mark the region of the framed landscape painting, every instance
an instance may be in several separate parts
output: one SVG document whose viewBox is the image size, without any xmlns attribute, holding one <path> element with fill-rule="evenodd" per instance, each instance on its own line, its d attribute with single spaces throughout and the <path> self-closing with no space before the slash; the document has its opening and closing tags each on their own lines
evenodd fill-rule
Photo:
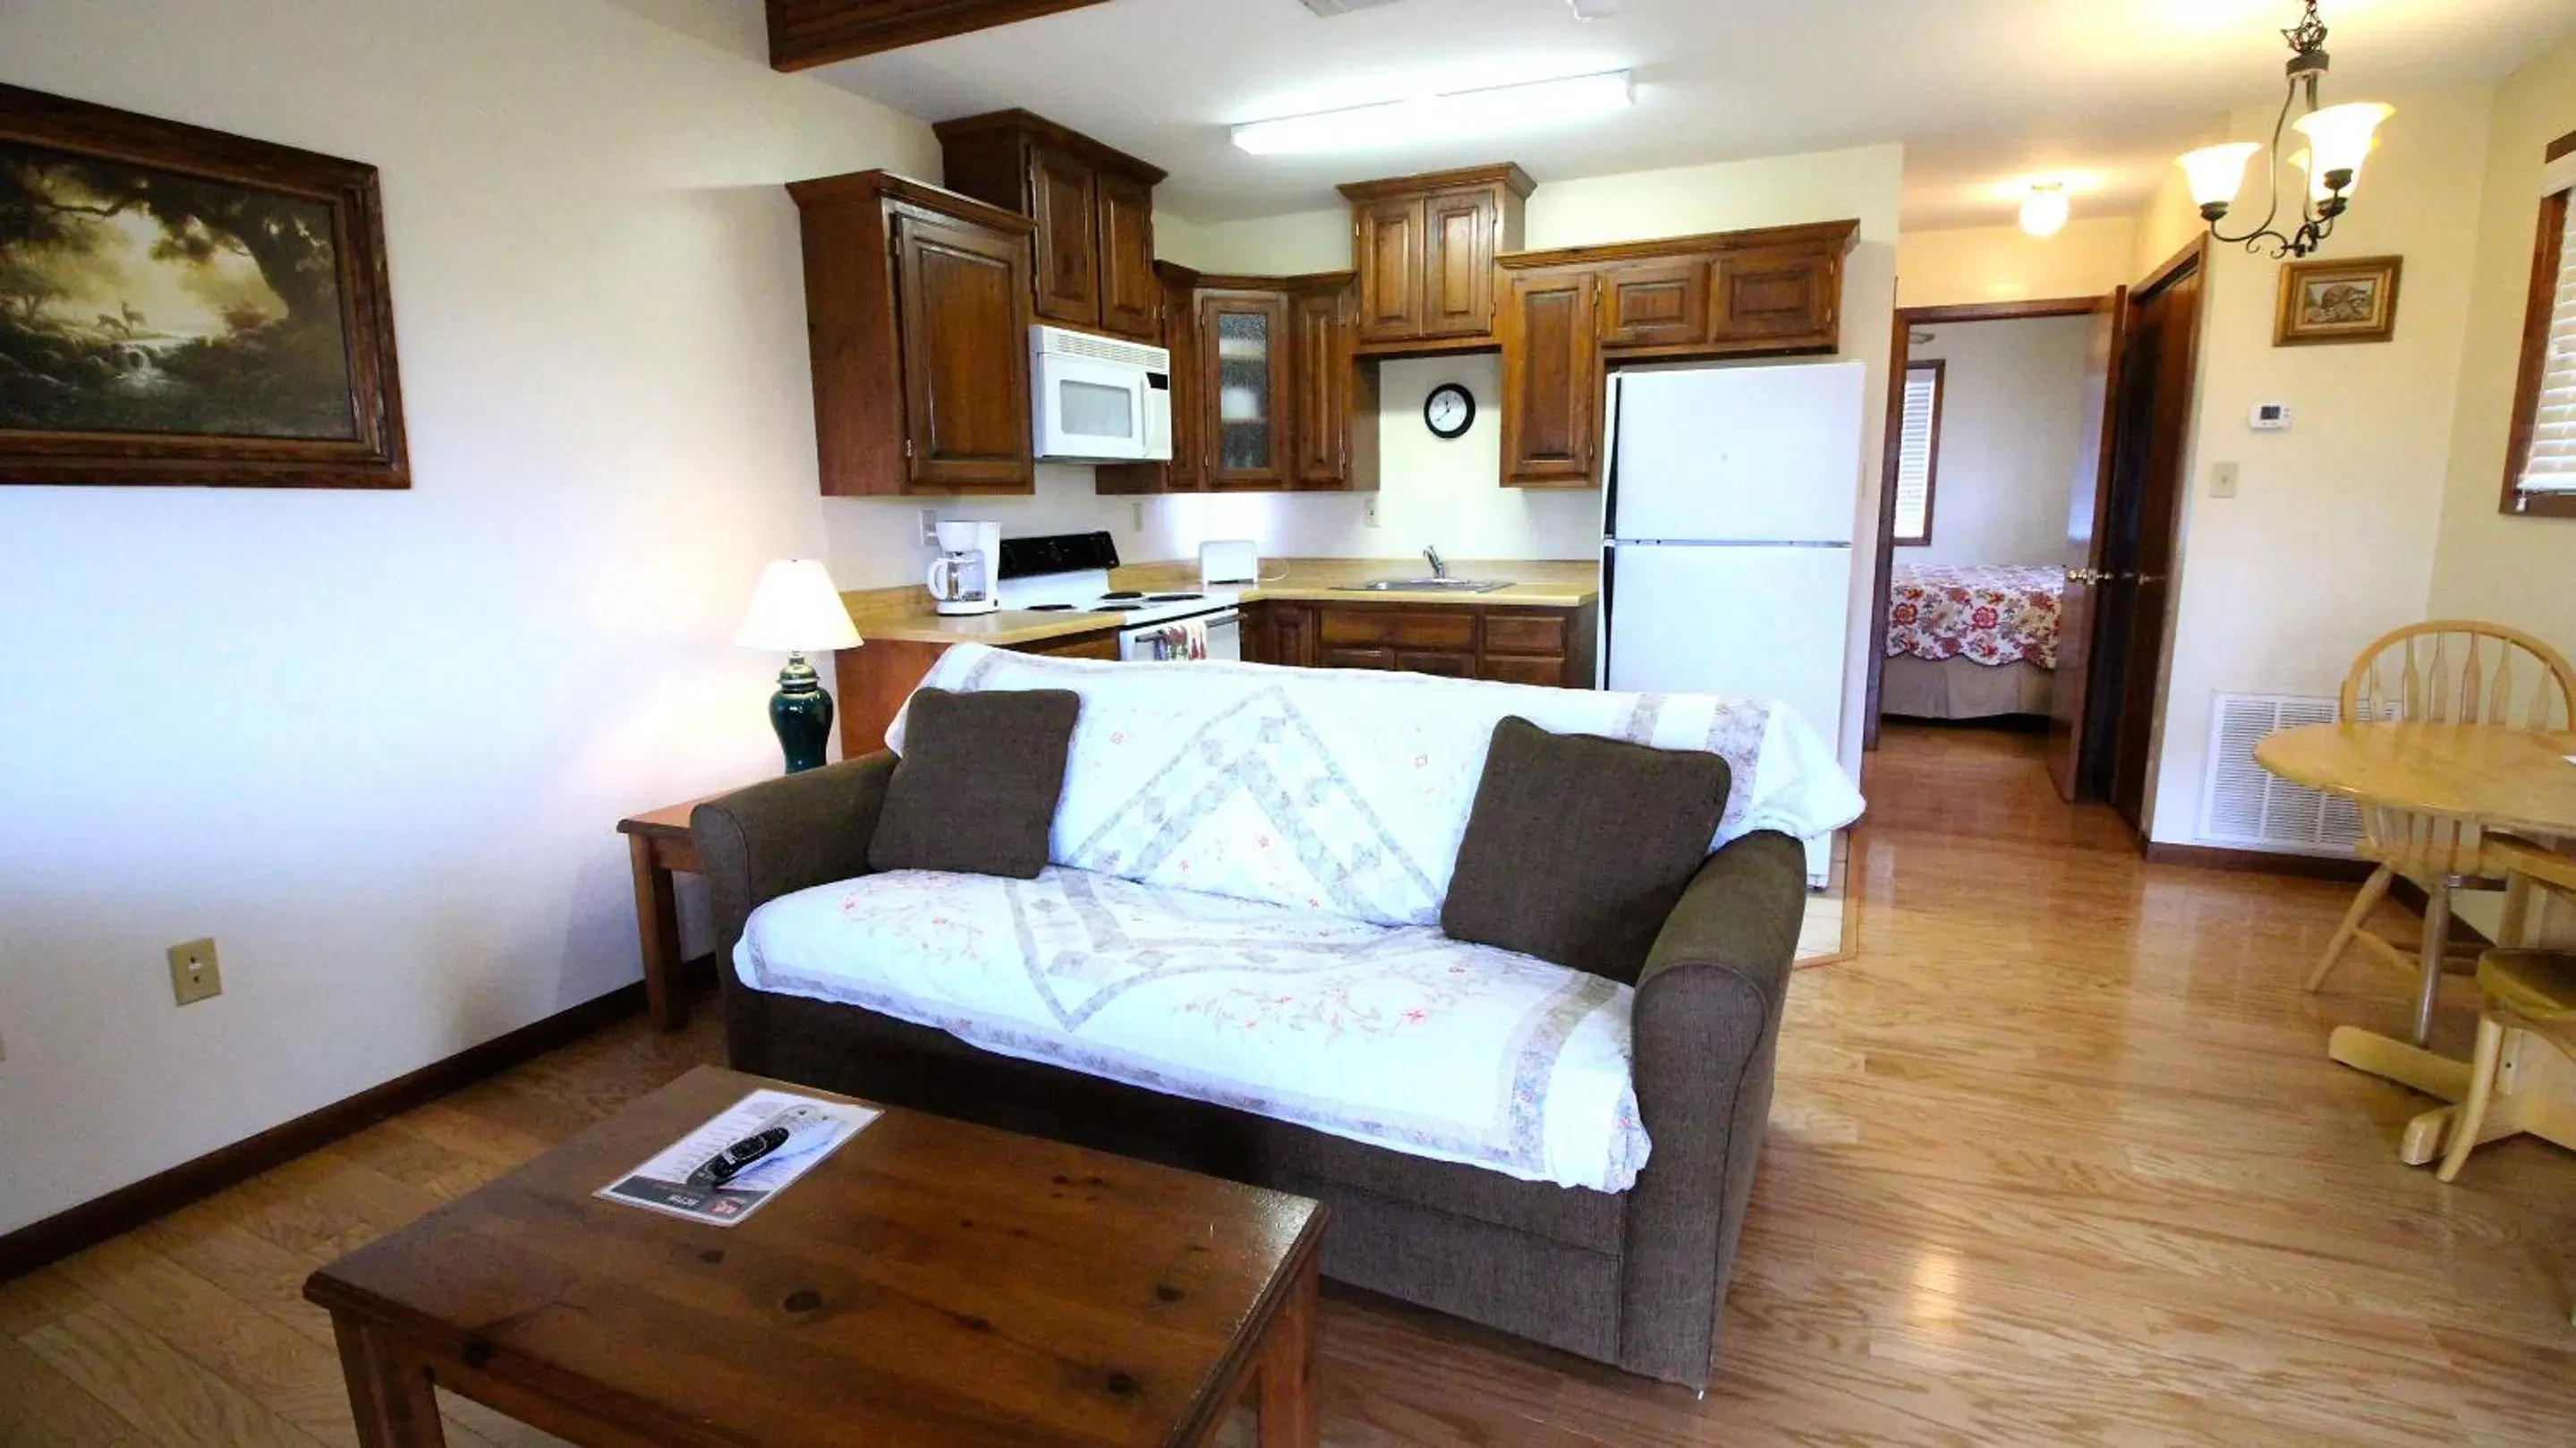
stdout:
<svg viewBox="0 0 2576 1448">
<path fill-rule="evenodd" d="M 374 167 L 0 84 L 0 483 L 400 488 L 409 486 L 376 173 Z"/>
<path fill-rule="evenodd" d="M 2276 308 L 2275 346 L 2347 342 L 2384 342 L 2392 339 L 2402 259 L 2396 255 L 2348 259 L 2287 262 L 2282 266 Z"/>
</svg>

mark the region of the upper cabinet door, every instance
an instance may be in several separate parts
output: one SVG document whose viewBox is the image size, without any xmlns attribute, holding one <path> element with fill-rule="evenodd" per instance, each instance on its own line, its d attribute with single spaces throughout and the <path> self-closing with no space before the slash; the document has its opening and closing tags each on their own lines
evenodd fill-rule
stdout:
<svg viewBox="0 0 2576 1448">
<path fill-rule="evenodd" d="M 1589 266 L 1513 271 L 1507 275 L 1501 311 L 1503 483 L 1509 487 L 1589 487 L 1598 484 L 1605 369 L 1597 332 L 1599 274 Z"/>
<path fill-rule="evenodd" d="M 1042 318 L 1086 329 L 1102 325 L 1101 269 L 1097 222 L 1099 179 L 1092 165 L 1067 150 L 1032 142 L 1028 171 L 1029 215 L 1037 224 L 1034 240 L 1035 311 Z"/>
<path fill-rule="evenodd" d="M 894 250 L 906 408 L 906 438 L 910 491 L 1028 491 L 1033 473 L 1030 437 L 1030 382 L 1022 298 L 1028 283 L 1021 240 L 978 227 L 901 213 L 895 217 Z"/>
<path fill-rule="evenodd" d="M 1709 318 L 1707 295 L 1709 263 L 1701 257 L 1674 260 L 1632 262 L 1609 267 L 1604 273 L 1602 340 L 1609 347 L 1691 346 L 1707 341 Z"/>
<path fill-rule="evenodd" d="M 1158 339 L 1161 283 L 1154 270 L 1152 188 L 1132 178 L 1105 170 L 1097 173 L 1100 294 L 1100 324 L 1105 330 L 1148 341 Z"/>
<path fill-rule="evenodd" d="M 1344 292 L 1302 293 L 1295 297 L 1292 310 L 1294 399 L 1292 405 L 1295 482 L 1299 488 L 1327 489 L 1345 486 L 1348 480 L 1354 362 Z"/>
<path fill-rule="evenodd" d="M 1799 348 L 1833 349 L 1838 343 L 1841 254 L 1838 249 L 1798 246 L 1754 248 L 1720 253 L 1716 261 L 1711 314 L 1711 339 L 1713 343 L 1776 350 Z"/>
<path fill-rule="evenodd" d="M 1432 194 L 1422 202 L 1424 248 L 1422 337 L 1448 338 L 1490 335 L 1493 330 L 1494 264 L 1500 215 L 1496 188 L 1477 187 Z"/>
<path fill-rule="evenodd" d="M 1360 309 L 1356 333 L 1362 342 L 1408 341 L 1422 335 L 1425 317 L 1422 283 L 1425 252 L 1425 209 L 1421 198 L 1383 201 L 1357 210 L 1355 262 L 1359 270 Z"/>
<path fill-rule="evenodd" d="M 1214 488 L 1285 488 L 1291 481 L 1288 360 L 1290 322 L 1288 297 L 1278 293 L 1227 292 L 1203 294 L 1198 301 L 1201 370 L 1212 456 L 1207 482 Z"/>
</svg>

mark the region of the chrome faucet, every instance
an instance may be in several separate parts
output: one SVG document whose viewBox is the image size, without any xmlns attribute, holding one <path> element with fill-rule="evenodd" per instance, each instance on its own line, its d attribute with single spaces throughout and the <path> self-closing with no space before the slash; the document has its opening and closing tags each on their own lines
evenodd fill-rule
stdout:
<svg viewBox="0 0 2576 1448">
<path fill-rule="evenodd" d="M 1435 546 L 1426 546 L 1422 551 L 1432 571 L 1433 579 L 1444 579 L 1448 576 L 1444 560 Z"/>
</svg>

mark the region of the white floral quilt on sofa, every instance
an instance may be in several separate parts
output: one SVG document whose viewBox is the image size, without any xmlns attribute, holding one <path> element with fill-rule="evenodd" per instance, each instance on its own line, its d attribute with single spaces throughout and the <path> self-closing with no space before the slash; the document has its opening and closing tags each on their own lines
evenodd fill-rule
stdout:
<svg viewBox="0 0 2576 1448">
<path fill-rule="evenodd" d="M 957 646 L 923 682 L 952 690 L 1067 688 L 1084 698 L 1051 841 L 1052 867 L 1035 882 L 908 871 L 874 875 L 780 897 L 752 913 L 734 962 L 753 989 L 848 1003 L 945 1031 L 984 1049 L 1248 1111 L 1410 1154 L 1482 1166 L 1524 1179 L 1621 1192 L 1650 1153 L 1629 1082 L 1631 988 L 1514 953 L 1447 940 L 1436 924 L 1496 721 L 1515 714 L 1552 729 L 1725 754 L 1736 777 L 1713 847 L 1760 828 L 1808 838 L 1852 822 L 1863 804 L 1822 739 L 1783 704 L 1718 696 L 1613 694 L 1396 674 L 1217 663 L 1097 663 Z"/>
</svg>

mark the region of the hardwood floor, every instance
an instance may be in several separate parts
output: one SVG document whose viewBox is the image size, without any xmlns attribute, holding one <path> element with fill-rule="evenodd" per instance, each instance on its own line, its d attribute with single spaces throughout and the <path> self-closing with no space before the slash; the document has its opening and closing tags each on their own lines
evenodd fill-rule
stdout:
<svg viewBox="0 0 2576 1448">
<path fill-rule="evenodd" d="M 2421 1101 L 2324 1059 L 2331 1025 L 2405 1026 L 2407 982 L 2357 962 L 2320 998 L 2297 989 L 2351 887 L 2141 863 L 2108 811 L 2058 806 L 2028 736 L 1890 727 L 1867 782 L 1873 809 L 1853 853 L 1859 956 L 1795 976 L 1771 1130 L 1726 1314 L 1722 1379 L 1703 1400 L 1373 1299 L 1333 1296 L 1323 1316 L 1325 1442 L 1335 1445 L 1958 1444 L 2568 1444 L 2575 1441 L 2576 1157 L 2527 1138 L 2480 1150 L 2455 1187 L 2394 1161 L 2395 1132 Z M 487 1179 L 720 1047 L 708 1011 L 686 1034 L 659 1037 L 634 1021 L 375 1129 L 33 1276 L 0 1286 L 0 1445 L 348 1444 L 354 1440 L 325 1321 L 296 1295 L 309 1267 Z M 451 1399 L 450 1442 L 469 1448 L 553 1441 Z M 2470 1002 L 2460 981 L 2437 1045 L 2465 1052 Z"/>
</svg>

